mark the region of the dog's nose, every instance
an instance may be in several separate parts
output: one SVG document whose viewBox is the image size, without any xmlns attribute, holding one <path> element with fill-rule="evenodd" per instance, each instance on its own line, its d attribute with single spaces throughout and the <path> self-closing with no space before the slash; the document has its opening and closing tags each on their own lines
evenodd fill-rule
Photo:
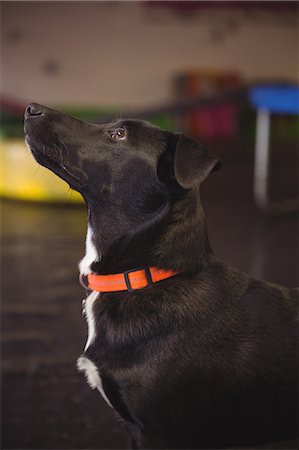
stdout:
<svg viewBox="0 0 299 450">
<path fill-rule="evenodd" d="M 28 117 L 41 116 L 45 115 L 46 109 L 46 108 L 40 105 L 35 103 L 31 103 L 26 109 L 25 112 L 25 117 L 28 118 Z"/>
</svg>

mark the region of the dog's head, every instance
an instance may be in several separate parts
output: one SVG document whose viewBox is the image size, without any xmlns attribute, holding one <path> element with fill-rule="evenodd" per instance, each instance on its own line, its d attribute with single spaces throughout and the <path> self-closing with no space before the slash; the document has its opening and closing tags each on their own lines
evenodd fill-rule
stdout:
<svg viewBox="0 0 299 450">
<path fill-rule="evenodd" d="M 38 163 L 48 168 L 82 194 L 88 205 L 96 205 L 101 211 L 102 217 L 110 216 L 107 222 L 116 236 L 148 221 L 175 198 L 182 195 L 192 189 L 197 189 L 202 181 L 214 170 L 219 169 L 220 161 L 205 150 L 199 144 L 182 134 L 172 133 L 140 120 L 121 120 L 101 125 L 88 124 L 64 114 L 37 104 L 30 104 L 25 111 L 25 129 L 26 141 Z"/>
</svg>

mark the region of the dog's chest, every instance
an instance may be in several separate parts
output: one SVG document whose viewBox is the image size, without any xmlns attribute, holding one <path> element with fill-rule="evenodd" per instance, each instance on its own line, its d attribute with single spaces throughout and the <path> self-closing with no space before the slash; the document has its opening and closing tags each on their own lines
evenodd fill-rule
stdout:
<svg viewBox="0 0 299 450">
<path fill-rule="evenodd" d="M 77 362 L 78 370 L 84 372 L 88 383 L 92 389 L 97 388 L 108 405 L 112 407 L 112 406 L 103 388 L 102 380 L 101 375 L 96 365 L 83 353 L 79 358 Z M 97 292 L 93 292 L 85 299 L 83 309 L 83 313 L 86 319 L 88 327 L 88 336 L 84 351 L 85 353 L 96 338 L 96 323 L 94 311 L 94 303 L 98 298 L 100 294 Z"/>
<path fill-rule="evenodd" d="M 96 322 L 94 310 L 94 304 L 98 299 L 101 293 L 97 292 L 91 292 L 88 296 L 82 303 L 83 309 L 83 314 L 87 322 L 88 328 L 88 335 L 83 355 L 80 356 L 77 362 L 78 370 L 83 372 L 85 374 L 88 383 L 92 389 L 98 389 L 102 396 L 109 406 L 112 406 L 104 390 L 101 375 L 97 366 L 84 354 L 95 340 L 96 338 Z M 90 271 L 90 265 L 99 259 L 99 255 L 93 243 L 92 236 L 92 230 L 88 225 L 86 240 L 86 254 L 79 264 L 80 274 L 87 275 Z"/>
<path fill-rule="evenodd" d="M 93 291 L 82 303 L 82 313 L 85 318 L 87 322 L 88 328 L 88 336 L 84 350 L 85 351 L 86 351 L 96 338 L 96 323 L 94 311 L 94 304 L 100 296 L 100 294 L 101 293 Z"/>
<path fill-rule="evenodd" d="M 113 349 L 109 349 L 102 347 L 100 348 L 102 340 L 98 335 L 100 329 L 102 334 L 104 323 L 101 323 L 102 312 L 99 298 L 101 294 L 98 292 L 91 292 L 83 302 L 83 314 L 87 322 L 88 328 L 88 335 L 85 347 L 84 352 L 77 361 L 78 370 L 85 374 L 88 383 L 92 389 L 98 389 L 105 401 L 119 413 L 121 417 L 132 422 L 134 420 L 128 408 L 127 402 L 119 392 L 125 390 L 124 385 L 120 386 L 120 380 L 116 380 L 111 373 L 108 375 L 106 372 L 101 374 L 101 362 L 98 361 L 101 352 L 103 358 L 102 363 L 107 366 L 107 359 L 111 359 L 111 351 L 114 355 Z M 95 247 L 93 241 L 93 233 L 91 227 L 88 227 L 86 242 L 86 254 L 79 265 L 80 274 L 88 275 L 91 271 L 90 267 L 93 262 L 100 260 L 100 256 Z M 98 360 L 97 364 L 93 363 Z M 125 398 L 129 397 L 125 394 Z"/>
</svg>

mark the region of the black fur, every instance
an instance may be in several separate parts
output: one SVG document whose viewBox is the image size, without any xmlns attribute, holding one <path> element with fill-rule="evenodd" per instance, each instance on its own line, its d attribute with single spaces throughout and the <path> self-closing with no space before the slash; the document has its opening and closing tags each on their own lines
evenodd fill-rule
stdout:
<svg viewBox="0 0 299 450">
<path fill-rule="evenodd" d="M 93 271 L 100 274 L 114 273 L 146 266 L 154 266 L 181 272 L 176 276 L 136 292 L 104 293 L 94 306 L 97 332 L 97 338 L 86 351 L 86 356 L 96 364 L 102 377 L 103 387 L 109 400 L 127 425 L 133 448 L 159 449 L 216 448 L 262 444 L 296 437 L 297 387 L 297 327 L 296 320 L 298 291 L 250 278 L 214 256 L 208 239 L 205 220 L 199 197 L 199 185 L 209 174 L 220 166 L 220 161 L 187 137 L 162 130 L 142 121 L 124 120 L 99 126 L 87 124 L 36 104 L 25 115 L 26 139 L 37 161 L 54 172 L 82 194 L 88 206 L 89 222 L 94 232 L 94 244 L 102 258 L 91 266 Z M 125 135 L 124 140 L 115 140 L 112 136 L 120 128 Z"/>
</svg>

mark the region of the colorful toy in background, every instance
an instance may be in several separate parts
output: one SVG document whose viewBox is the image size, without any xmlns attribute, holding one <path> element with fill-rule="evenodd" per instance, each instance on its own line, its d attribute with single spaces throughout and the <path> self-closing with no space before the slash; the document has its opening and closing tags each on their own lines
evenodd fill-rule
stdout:
<svg viewBox="0 0 299 450">
<path fill-rule="evenodd" d="M 237 136 L 238 128 L 238 114 L 237 105 L 232 102 L 225 102 L 223 104 L 189 112 L 182 118 L 182 127 L 196 138 L 209 140 L 222 138 L 233 139 Z M 226 73 L 197 70 L 193 70 L 180 74 L 176 77 L 174 82 L 176 99 L 183 100 L 197 98 L 201 96 L 214 96 L 228 90 L 232 90 L 240 87 L 241 83 L 239 76 L 235 73 Z"/>
</svg>

